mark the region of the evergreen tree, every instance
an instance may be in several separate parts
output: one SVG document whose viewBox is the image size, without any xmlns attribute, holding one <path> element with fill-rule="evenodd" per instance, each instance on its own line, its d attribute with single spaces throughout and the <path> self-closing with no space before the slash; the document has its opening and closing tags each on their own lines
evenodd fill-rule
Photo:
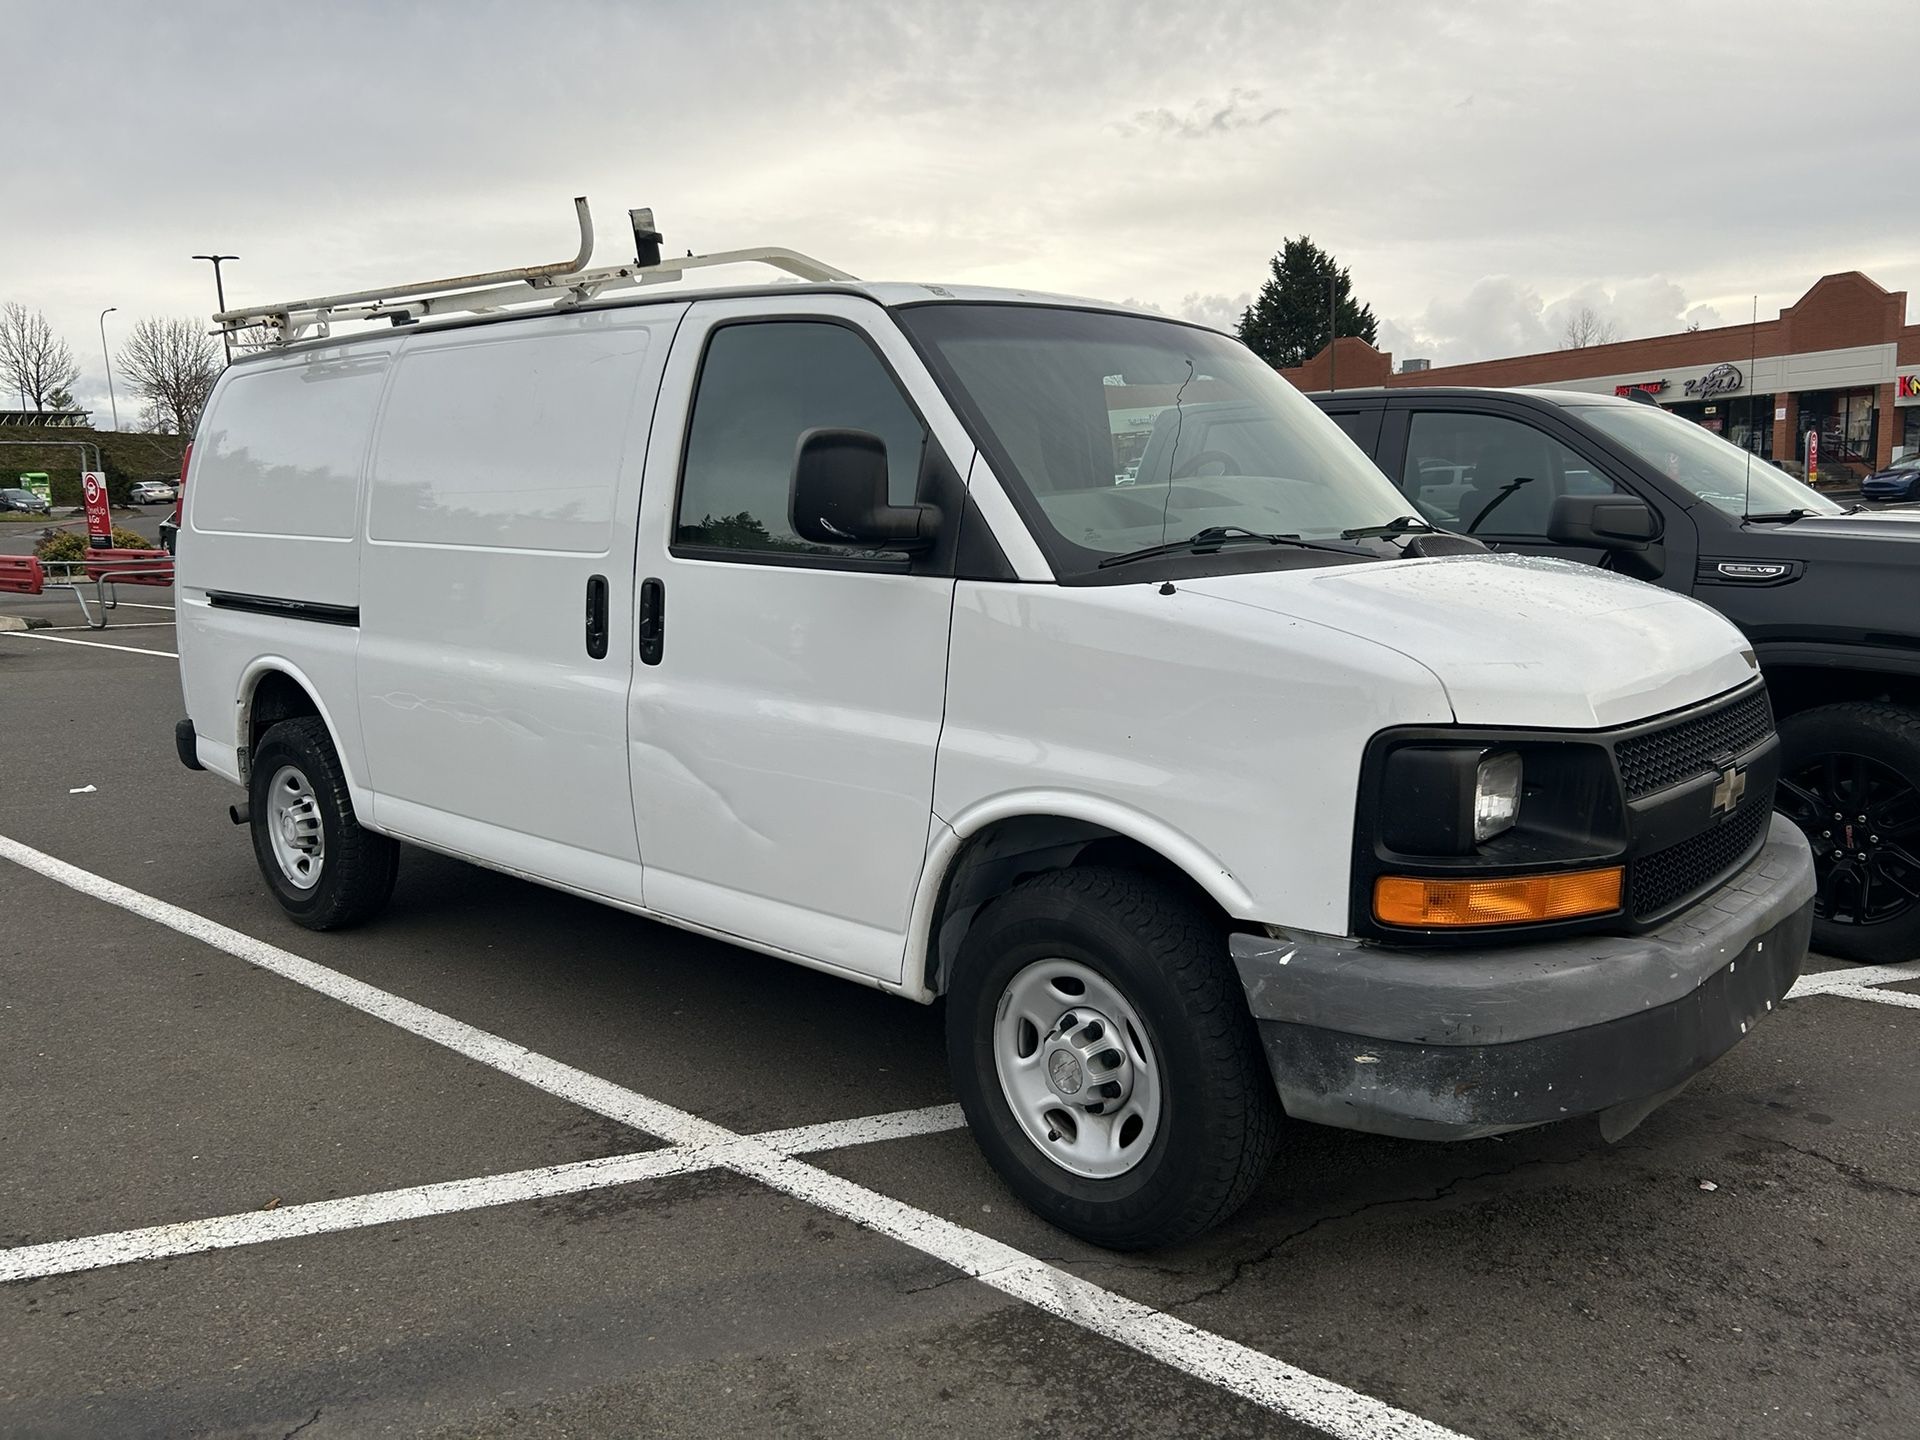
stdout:
<svg viewBox="0 0 1920 1440">
<path fill-rule="evenodd" d="M 1337 335 L 1359 337 L 1372 344 L 1377 337 L 1378 323 L 1370 307 L 1353 300 L 1349 272 L 1304 235 L 1285 240 L 1283 248 L 1270 262 L 1271 276 L 1240 320 L 1239 336 L 1248 347 L 1277 368 L 1297 366 L 1321 351 L 1329 342 L 1329 282 L 1336 292 Z"/>
</svg>

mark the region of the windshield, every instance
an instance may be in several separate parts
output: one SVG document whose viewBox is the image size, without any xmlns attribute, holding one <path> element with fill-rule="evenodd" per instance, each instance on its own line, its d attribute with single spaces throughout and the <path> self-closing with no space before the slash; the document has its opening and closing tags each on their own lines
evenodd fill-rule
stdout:
<svg viewBox="0 0 1920 1440">
<path fill-rule="evenodd" d="M 1798 509 L 1821 515 L 1844 514 L 1846 509 L 1781 470 L 1687 420 L 1646 404 L 1579 406 L 1580 415 L 1596 429 L 1621 444 L 1672 481 L 1731 516 L 1774 514 Z"/>
<path fill-rule="evenodd" d="M 1336 539 L 1346 530 L 1383 524 L 1408 513 L 1405 499 L 1327 417 L 1243 346 L 1208 330 L 1142 317 L 1034 306 L 939 304 L 898 312 L 974 428 L 1059 574 L 1084 572 L 1104 558 L 1226 527 L 1312 539 Z"/>
</svg>

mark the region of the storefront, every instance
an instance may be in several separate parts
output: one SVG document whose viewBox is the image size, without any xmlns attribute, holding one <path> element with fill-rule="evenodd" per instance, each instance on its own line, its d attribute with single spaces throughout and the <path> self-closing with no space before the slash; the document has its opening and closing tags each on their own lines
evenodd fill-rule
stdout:
<svg viewBox="0 0 1920 1440">
<path fill-rule="evenodd" d="M 1906 324 L 1906 293 L 1889 292 L 1858 271 L 1823 277 L 1797 302 L 1767 321 L 1460 365 L 1395 371 L 1392 357 L 1350 338 L 1341 340 L 1337 372 L 1343 388 L 1386 385 L 1546 386 L 1622 396 L 1641 390 L 1656 403 L 1793 472 L 1803 474 L 1809 434 L 1818 435 L 1820 483 L 1846 485 L 1902 454 L 1920 452 L 1920 327 Z M 1305 365 L 1281 373 L 1304 389 L 1325 389 L 1332 377 L 1324 351 Z"/>
</svg>

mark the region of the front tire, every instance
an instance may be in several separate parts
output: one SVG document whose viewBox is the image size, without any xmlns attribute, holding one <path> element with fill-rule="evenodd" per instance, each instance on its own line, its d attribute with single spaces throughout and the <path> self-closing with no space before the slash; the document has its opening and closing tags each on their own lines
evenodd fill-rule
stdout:
<svg viewBox="0 0 1920 1440">
<path fill-rule="evenodd" d="M 1281 1111 L 1241 986 L 1228 958 L 1225 928 L 1216 915 L 1172 887 L 1130 870 L 1100 867 L 1051 872 L 1031 878 L 982 911 L 963 943 L 947 999 L 947 1048 L 956 1092 L 986 1159 L 1028 1206 L 1060 1228 L 1104 1247 L 1134 1249 L 1178 1243 L 1218 1224 L 1243 1204 L 1260 1180 L 1276 1146 Z"/>
<path fill-rule="evenodd" d="M 393 840 L 362 828 L 354 814 L 343 771 L 323 720 L 307 716 L 278 722 L 267 730 L 253 756 L 249 789 L 250 828 L 256 860 L 270 890 L 291 919 L 310 930 L 330 930 L 362 923 L 385 907 L 397 878 L 399 845 Z"/>
<path fill-rule="evenodd" d="M 1775 806 L 1804 830 L 1814 851 L 1818 887 L 1812 941 L 1814 950 L 1852 961 L 1879 963 L 1906 961 L 1920 955 L 1920 715 L 1891 704 L 1850 701 L 1793 714 L 1781 726 L 1782 768 Z"/>
</svg>

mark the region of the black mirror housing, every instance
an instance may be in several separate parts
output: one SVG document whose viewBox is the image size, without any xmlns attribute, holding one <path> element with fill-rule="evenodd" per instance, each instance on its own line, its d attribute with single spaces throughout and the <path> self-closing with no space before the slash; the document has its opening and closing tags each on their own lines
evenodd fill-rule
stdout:
<svg viewBox="0 0 1920 1440">
<path fill-rule="evenodd" d="M 1546 535 L 1552 543 L 1576 547 L 1615 550 L 1641 550 L 1656 538 L 1657 527 L 1653 511 L 1644 501 L 1632 496 L 1616 494 L 1596 496 L 1560 496 L 1552 505 Z"/>
<path fill-rule="evenodd" d="M 801 434 L 795 458 L 790 493 L 790 520 L 795 534 L 813 543 L 836 546 L 861 545 L 904 550 L 920 550 L 932 544 L 941 519 L 937 507 L 928 504 L 892 505 L 888 498 L 888 468 L 885 441 L 869 431 L 816 427 Z"/>
</svg>

